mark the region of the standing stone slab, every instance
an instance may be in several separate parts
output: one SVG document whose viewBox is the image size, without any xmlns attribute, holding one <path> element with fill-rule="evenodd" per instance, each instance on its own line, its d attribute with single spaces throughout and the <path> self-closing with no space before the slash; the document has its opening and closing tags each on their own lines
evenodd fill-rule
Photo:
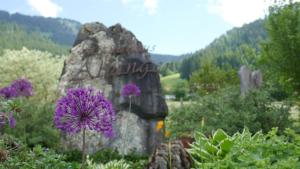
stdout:
<svg viewBox="0 0 300 169">
<path fill-rule="evenodd" d="M 240 69 L 238 74 L 239 74 L 240 81 L 240 85 L 241 95 L 243 96 L 252 89 L 257 89 L 261 87 L 262 85 L 263 80 L 262 79 L 262 75 L 261 71 L 257 70 L 255 71 L 251 71 L 247 66 L 243 65 Z"/>
<path fill-rule="evenodd" d="M 113 103 L 116 113 L 116 122 L 114 128 L 116 133 L 116 137 L 112 139 L 106 139 L 98 133 L 89 132 L 87 139 L 87 149 L 92 153 L 106 147 L 115 148 L 125 155 L 133 151 L 142 154 L 147 154 L 152 153 L 156 146 L 163 138 L 163 133 L 160 131 L 156 131 L 156 125 L 159 120 L 164 120 L 168 112 L 167 106 L 163 96 L 157 66 L 151 62 L 149 54 L 140 41 L 138 41 L 134 35 L 119 24 L 107 28 L 103 24 L 95 22 L 96 23 L 88 23 L 83 25 L 76 39 L 70 55 L 65 61 L 63 71 L 60 79 L 59 88 L 61 94 L 64 94 L 68 88 L 87 86 L 92 86 L 102 91 Z M 128 113 L 129 104 L 129 100 L 120 95 L 120 91 L 123 85 L 131 82 L 135 83 L 141 88 L 141 96 L 133 98 L 132 103 L 132 111 Z M 71 135 L 63 134 L 63 144 L 65 148 L 81 148 L 81 135 Z"/>
</svg>

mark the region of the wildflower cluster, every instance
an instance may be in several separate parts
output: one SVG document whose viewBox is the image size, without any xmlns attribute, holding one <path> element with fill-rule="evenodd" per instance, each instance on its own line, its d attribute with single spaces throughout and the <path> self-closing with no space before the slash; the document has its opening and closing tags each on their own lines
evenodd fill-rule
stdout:
<svg viewBox="0 0 300 169">
<path fill-rule="evenodd" d="M 71 133 L 79 133 L 82 129 L 86 129 L 93 130 L 98 132 L 102 132 L 105 136 L 109 137 L 113 136 L 113 123 L 115 120 L 115 113 L 113 109 L 112 105 L 110 101 L 106 100 L 102 93 L 98 91 L 97 92 L 92 88 L 75 88 L 68 90 L 66 96 L 62 97 L 57 101 L 55 113 L 54 120 L 56 127 L 64 132 Z"/>
<path fill-rule="evenodd" d="M 0 97 L 3 97 L 5 99 L 12 99 L 18 97 L 28 97 L 33 95 L 33 88 L 31 83 L 26 79 L 20 79 L 16 80 L 10 85 L 0 89 Z"/>
<path fill-rule="evenodd" d="M 57 128 L 63 132 L 70 133 L 78 133 L 82 130 L 82 164 L 81 169 L 83 169 L 85 165 L 86 154 L 85 151 L 85 141 L 86 129 L 93 130 L 101 133 L 107 137 L 113 137 L 113 123 L 115 120 L 115 113 L 113 109 L 112 103 L 104 97 L 100 91 L 96 91 L 92 88 L 74 88 L 68 90 L 66 96 L 61 97 L 57 102 L 55 112 L 54 118 L 54 122 Z"/>
<path fill-rule="evenodd" d="M 3 128 L 7 122 L 11 128 L 14 128 L 16 125 L 16 121 L 14 117 L 14 112 L 15 108 L 12 108 L 13 103 L 8 104 L 6 103 L 11 102 L 8 100 L 14 99 L 18 97 L 28 97 L 33 95 L 33 88 L 31 83 L 26 79 L 18 79 L 13 82 L 8 86 L 4 87 L 0 89 L 0 111 L 6 111 L 4 112 L 0 112 L 0 128 Z"/>
<path fill-rule="evenodd" d="M 136 84 L 132 83 L 124 85 L 121 91 L 121 95 L 125 97 L 138 96 L 142 93 L 141 92 L 139 88 Z"/>
</svg>

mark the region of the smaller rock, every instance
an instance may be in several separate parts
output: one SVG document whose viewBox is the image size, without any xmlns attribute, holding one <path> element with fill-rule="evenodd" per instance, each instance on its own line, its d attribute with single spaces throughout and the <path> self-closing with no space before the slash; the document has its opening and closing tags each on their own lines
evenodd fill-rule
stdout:
<svg viewBox="0 0 300 169">
<path fill-rule="evenodd" d="M 160 144 L 156 149 L 152 156 L 149 164 L 147 168 L 148 169 L 190 169 L 192 165 L 192 161 L 190 156 L 183 146 L 182 141 L 172 141 L 174 142 L 164 143 Z"/>
<path fill-rule="evenodd" d="M 239 73 L 240 83 L 240 87 L 241 95 L 243 96 L 251 90 L 253 89 L 257 89 L 261 87 L 263 82 L 262 74 L 260 70 L 252 71 L 246 66 L 244 64 L 240 69 L 238 75 Z"/>
<path fill-rule="evenodd" d="M 7 160 L 8 158 L 8 151 L 6 150 L 0 150 L 0 162 L 3 162 Z"/>
</svg>

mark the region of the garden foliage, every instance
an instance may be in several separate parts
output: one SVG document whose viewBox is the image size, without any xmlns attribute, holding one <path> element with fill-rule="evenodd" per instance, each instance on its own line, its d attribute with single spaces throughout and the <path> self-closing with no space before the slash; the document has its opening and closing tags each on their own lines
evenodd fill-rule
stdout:
<svg viewBox="0 0 300 169">
<path fill-rule="evenodd" d="M 191 146 L 190 152 L 194 163 L 194 168 L 217 169 L 238 169 L 242 168 L 247 169 L 253 168 L 258 169 L 292 169 L 300 168 L 300 162 L 299 158 L 300 152 L 300 136 L 290 129 L 286 129 L 283 135 L 278 135 L 278 129 L 274 128 L 266 134 L 259 132 L 252 134 L 246 127 L 242 132 L 238 132 L 231 136 L 230 136 L 222 130 L 218 129 L 211 137 L 207 137 L 202 133 L 198 131 L 195 135 L 195 141 Z"/>
<path fill-rule="evenodd" d="M 168 128 L 174 136 L 191 135 L 197 130 L 199 130 L 208 133 L 219 128 L 223 129 L 230 134 L 232 134 L 238 131 L 242 131 L 244 127 L 248 127 L 251 132 L 256 132 L 260 130 L 267 133 L 273 127 L 278 127 L 280 133 L 287 127 L 292 124 L 289 115 L 290 105 L 286 102 L 277 102 L 271 96 L 267 89 L 263 89 L 251 92 L 244 97 L 241 97 L 238 88 L 232 87 L 234 88 L 228 88 L 212 94 L 200 97 L 190 104 L 181 108 L 176 109 L 174 112 L 170 113 L 167 120 Z M 188 121 L 188 125 L 181 125 L 186 123 Z"/>
</svg>

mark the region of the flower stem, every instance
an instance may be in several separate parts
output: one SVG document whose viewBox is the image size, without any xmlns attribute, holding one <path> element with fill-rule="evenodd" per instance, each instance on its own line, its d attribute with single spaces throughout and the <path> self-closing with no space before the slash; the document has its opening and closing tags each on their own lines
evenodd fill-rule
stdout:
<svg viewBox="0 0 300 169">
<path fill-rule="evenodd" d="M 170 167 L 169 165 L 170 169 L 172 169 L 172 149 L 171 151 L 172 147 L 170 140 L 168 143 L 169 155 L 169 163 Z"/>
<path fill-rule="evenodd" d="M 85 127 L 83 130 L 82 137 L 83 140 L 82 145 L 82 162 L 81 169 L 84 169 L 86 156 L 85 153 L 85 146 L 86 148 L 85 143 L 86 145 L 85 140 L 85 129 L 86 131 Z"/>
<path fill-rule="evenodd" d="M 127 138 L 127 133 L 128 123 L 127 125 L 128 121 L 125 125 L 125 129 L 124 138 L 122 149 L 123 149 L 122 158 L 124 158 L 125 152 L 125 150 L 124 152 L 126 144 Z M 131 111 L 131 96 L 129 96 L 129 114 Z"/>
<path fill-rule="evenodd" d="M 129 112 L 131 112 L 131 95 L 129 98 Z"/>
</svg>

